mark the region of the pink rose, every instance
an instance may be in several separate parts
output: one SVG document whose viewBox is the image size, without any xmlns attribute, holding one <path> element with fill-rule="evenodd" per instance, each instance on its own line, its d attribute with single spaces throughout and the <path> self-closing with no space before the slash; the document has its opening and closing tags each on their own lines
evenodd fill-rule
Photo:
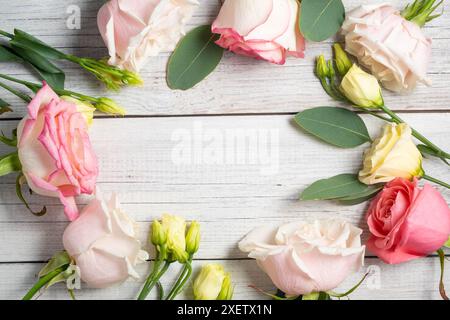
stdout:
<svg viewBox="0 0 450 320">
<path fill-rule="evenodd" d="M 284 225 L 278 228 L 270 226 L 253 229 L 239 244 L 239 248 L 245 252 L 249 252 L 249 257 L 257 259 L 258 264 L 280 290 L 291 296 L 305 295 L 310 293 L 328 291 L 334 289 L 351 273 L 358 270 L 363 264 L 365 247 L 361 245 L 360 237 L 362 230 L 344 221 L 335 219 L 318 220 L 313 223 L 297 222 Z"/>
<path fill-rule="evenodd" d="M 80 271 L 81 279 L 91 287 L 102 288 L 125 281 L 129 277 L 140 278 L 135 269 L 136 265 L 148 259 L 148 255 L 146 251 L 141 250 L 141 243 L 136 239 L 137 233 L 137 224 L 123 212 L 115 195 L 106 203 L 97 193 L 96 198 L 87 205 L 78 219 L 70 223 L 63 235 L 63 244 L 65 249 L 74 260 Z"/>
<path fill-rule="evenodd" d="M 236 53 L 278 64 L 284 64 L 287 56 L 304 57 L 304 51 L 305 45 L 304 40 L 298 29 L 299 5 L 298 0 L 225 0 L 218 16 L 212 25 L 212 32 L 220 34 L 220 38 L 216 43 L 223 48 L 228 49 Z"/>
<path fill-rule="evenodd" d="M 446 202 L 439 192 L 426 183 L 421 190 L 417 185 L 417 180 L 411 181 L 401 178 L 397 178 L 387 184 L 384 188 L 373 200 L 368 210 L 367 219 L 371 236 L 367 244 L 368 249 L 374 253 L 385 262 L 391 264 L 397 264 L 425 256 L 437 250 L 445 244 L 450 234 L 450 210 Z"/>
<path fill-rule="evenodd" d="M 65 208 L 65 212 L 70 221 L 77 218 L 78 212 L 74 197 L 81 194 L 90 194 L 94 191 L 98 172 L 97 160 L 90 142 L 86 120 L 82 113 L 78 112 L 76 104 L 61 99 L 46 83 L 38 92 L 28 106 L 28 115 L 23 118 L 18 126 L 18 153 L 24 175 L 30 188 L 36 193 L 44 196 L 59 197 Z"/>
<path fill-rule="evenodd" d="M 417 25 L 403 18 L 398 10 L 387 4 L 363 5 L 347 14 L 347 17 L 342 27 L 345 36 L 346 50 L 351 54 L 357 57 L 360 63 L 369 69 L 382 83 L 388 89 L 398 92 L 409 91 L 413 89 L 418 81 L 427 84 L 431 84 L 426 75 L 431 55 L 431 40 L 423 35 L 421 28 Z"/>
<path fill-rule="evenodd" d="M 191 17 L 198 4 L 198 0 L 111 0 L 102 6 L 98 13 L 97 21 L 99 30 L 109 51 L 110 59 L 108 63 L 136 72 L 143 67 L 148 57 L 155 56 L 160 52 L 174 49 L 179 39 L 184 33 L 184 26 Z"/>
</svg>

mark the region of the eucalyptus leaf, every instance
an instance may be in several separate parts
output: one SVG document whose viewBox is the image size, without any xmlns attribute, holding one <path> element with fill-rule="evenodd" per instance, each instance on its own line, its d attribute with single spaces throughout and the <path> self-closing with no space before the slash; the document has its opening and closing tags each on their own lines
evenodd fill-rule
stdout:
<svg viewBox="0 0 450 320">
<path fill-rule="evenodd" d="M 343 108 L 333 107 L 317 107 L 298 113 L 295 117 L 295 122 L 306 131 L 312 134 L 318 138 L 330 144 L 343 148 L 352 148 L 371 141 L 367 128 L 363 120 L 354 112 Z"/>
<path fill-rule="evenodd" d="M 13 172 L 16 172 L 21 170 L 21 165 L 18 156 L 17 152 L 15 152 L 6 155 L 0 158 L 0 176 L 3 176 Z"/>
<path fill-rule="evenodd" d="M 371 198 L 379 192 L 383 187 L 384 186 L 367 186 L 367 189 L 362 192 L 343 197 L 338 200 L 343 201 L 348 201 L 357 200 L 361 199 L 366 198 L 366 200 Z"/>
<path fill-rule="evenodd" d="M 10 40 L 10 45 L 19 47 L 23 49 L 34 51 L 36 53 L 49 59 L 54 60 L 64 59 L 66 55 L 58 50 L 52 47 L 31 35 L 19 29 L 14 29 L 14 36 L 12 40 Z"/>
<path fill-rule="evenodd" d="M 308 187 L 302 192 L 300 196 L 300 200 L 329 200 L 341 198 L 361 193 L 367 190 L 368 186 L 362 183 L 358 180 L 358 176 L 354 174 L 341 174 L 336 176 L 326 179 L 319 180 L 315 182 Z"/>
<path fill-rule="evenodd" d="M 300 30 L 305 38 L 311 41 L 319 42 L 327 39 L 337 33 L 341 27 L 345 19 L 345 9 L 341 0 L 301 0 Z"/>
<path fill-rule="evenodd" d="M 172 89 L 177 89 L 186 90 L 191 88 L 201 81 L 213 71 L 219 63 L 223 55 L 224 49 L 215 44 L 219 36 L 215 34 L 211 33 L 211 25 L 206 25 L 195 28 L 185 35 L 178 44 L 175 50 L 170 57 L 167 68 L 167 84 Z"/>
</svg>

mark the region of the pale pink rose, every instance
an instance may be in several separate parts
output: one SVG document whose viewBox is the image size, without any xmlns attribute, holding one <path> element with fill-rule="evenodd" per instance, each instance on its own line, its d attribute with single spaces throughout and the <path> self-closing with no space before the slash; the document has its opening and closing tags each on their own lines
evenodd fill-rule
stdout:
<svg viewBox="0 0 450 320">
<path fill-rule="evenodd" d="M 148 259 L 148 252 L 141 250 L 141 242 L 136 239 L 137 233 L 137 224 L 123 212 L 115 195 L 106 203 L 97 192 L 96 198 L 91 201 L 84 209 L 78 219 L 70 223 L 63 233 L 63 242 L 64 248 L 75 261 L 80 270 L 81 279 L 91 287 L 102 288 L 125 281 L 129 277 L 140 278 L 135 269 L 136 265 Z"/>
<path fill-rule="evenodd" d="M 95 189 L 96 180 L 98 173 L 98 167 L 97 160 L 90 142 L 86 120 L 82 113 L 77 111 L 77 106 L 72 102 L 62 100 L 46 83 L 37 93 L 28 106 L 28 113 L 21 121 L 18 126 L 18 153 L 24 175 L 30 188 L 37 194 L 53 197 L 59 197 L 64 207 L 65 213 L 70 220 L 77 219 L 78 211 L 74 197 L 83 194 L 92 194 Z"/>
<path fill-rule="evenodd" d="M 391 264 L 396 264 L 423 257 L 441 248 L 449 238 L 450 232 L 450 210 L 446 202 L 440 193 L 427 183 L 421 190 L 417 185 L 417 180 L 411 181 L 401 178 L 397 178 L 387 184 L 384 188 L 373 200 L 368 210 L 367 219 L 371 235 L 366 247 L 385 262 Z"/>
<path fill-rule="evenodd" d="M 174 49 L 181 36 L 185 33 L 184 28 L 198 4 L 198 0 L 111 0 L 102 6 L 97 15 L 98 28 L 109 51 L 110 58 L 109 63 L 134 72 L 140 71 L 148 57 L 157 55 L 162 51 L 169 51 Z"/>
<path fill-rule="evenodd" d="M 386 3 L 377 5 L 364 5 L 348 13 L 342 29 L 345 36 L 346 50 L 351 54 L 357 57 L 360 63 L 369 69 L 382 83 L 387 89 L 398 92 L 404 92 L 411 91 L 419 81 L 429 85 L 431 83 L 426 74 L 431 57 L 431 39 L 424 36 L 420 27 L 414 23 L 404 19 L 396 9 Z"/>
<path fill-rule="evenodd" d="M 287 56 L 304 57 L 304 52 L 305 46 L 304 39 L 300 34 L 298 25 L 299 11 L 299 2 L 296 0 L 225 0 L 218 16 L 212 25 L 212 32 L 220 34 L 220 38 L 216 43 L 223 48 L 231 50 L 235 53 L 278 64 L 284 64 Z"/>
<path fill-rule="evenodd" d="M 270 226 L 253 229 L 239 244 L 240 251 L 249 252 L 249 257 L 256 259 L 258 264 L 271 279 L 277 288 L 290 296 L 304 295 L 314 292 L 328 291 L 336 288 L 349 274 L 358 270 L 363 264 L 365 247 L 361 245 L 360 237 L 362 230 L 344 221 L 335 219 L 318 220 L 313 223 L 299 222 L 286 224 L 278 228 Z"/>
</svg>

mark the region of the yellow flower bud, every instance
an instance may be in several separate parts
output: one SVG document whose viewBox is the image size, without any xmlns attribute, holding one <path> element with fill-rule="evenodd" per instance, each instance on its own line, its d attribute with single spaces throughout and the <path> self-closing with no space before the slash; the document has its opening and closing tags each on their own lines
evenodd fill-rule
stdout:
<svg viewBox="0 0 450 320">
<path fill-rule="evenodd" d="M 359 173 L 359 180 L 364 183 L 370 185 L 380 183 L 388 182 L 398 177 L 410 179 L 423 176 L 424 172 L 422 168 L 422 156 L 412 139 L 412 132 L 410 127 L 406 123 L 396 124 L 391 123 L 384 126 L 382 134 L 375 140 L 370 148 L 365 152 L 364 157 L 363 168 Z"/>
<path fill-rule="evenodd" d="M 231 275 L 228 273 L 227 273 L 222 284 L 221 292 L 219 294 L 217 298 L 217 300 L 231 300 L 233 295 L 234 289 L 234 288 L 231 281 Z"/>
<path fill-rule="evenodd" d="M 230 275 L 226 273 L 221 265 L 217 264 L 208 264 L 203 266 L 200 273 L 195 280 L 193 286 L 194 296 L 195 300 L 218 300 L 220 297 L 222 301 L 226 298 L 231 298 L 233 291 L 231 284 L 231 280 Z"/>
<path fill-rule="evenodd" d="M 167 246 L 168 252 L 172 254 L 175 260 L 177 260 L 182 263 L 187 260 L 186 245 L 186 221 L 182 218 L 174 215 L 164 214 L 162 218 L 162 225 L 163 229 L 167 231 L 167 240 L 166 244 Z"/>
<path fill-rule="evenodd" d="M 167 235 L 166 231 L 158 220 L 154 220 L 152 224 L 152 228 L 151 239 L 152 244 L 156 246 L 160 246 L 166 243 L 167 239 Z"/>
<path fill-rule="evenodd" d="M 191 222 L 191 223 L 186 236 L 186 252 L 189 254 L 193 254 L 197 252 L 199 247 L 200 239 L 200 225 L 195 221 Z"/>
<path fill-rule="evenodd" d="M 356 106 L 367 108 L 378 108 L 384 105 L 383 96 L 382 98 L 381 88 L 376 78 L 370 74 L 366 73 L 355 64 L 354 64 L 347 73 L 342 80 L 340 87 L 341 92 Z"/>
<path fill-rule="evenodd" d="M 77 111 L 81 113 L 84 117 L 88 126 L 92 125 L 94 112 L 95 111 L 95 107 L 91 104 L 87 102 L 79 100 L 69 96 L 61 96 L 60 98 L 65 101 L 68 102 L 75 104 L 77 108 Z"/>
<path fill-rule="evenodd" d="M 450 248 L 450 236 L 448 240 L 444 245 L 445 247 Z"/>
<path fill-rule="evenodd" d="M 113 100 L 109 98 L 104 97 L 100 97 L 95 104 L 96 109 L 101 112 L 108 114 L 119 115 L 123 116 L 126 112 L 124 108 L 123 108 L 119 105 Z"/>
<path fill-rule="evenodd" d="M 345 76 L 352 66 L 353 64 L 341 46 L 337 43 L 336 42 L 333 46 L 334 49 L 336 66 L 338 71 L 341 76 Z"/>
<path fill-rule="evenodd" d="M 327 77 L 329 72 L 328 68 L 327 63 L 323 55 L 319 55 L 321 56 L 317 57 L 316 66 L 316 73 L 319 78 L 323 79 Z"/>
</svg>

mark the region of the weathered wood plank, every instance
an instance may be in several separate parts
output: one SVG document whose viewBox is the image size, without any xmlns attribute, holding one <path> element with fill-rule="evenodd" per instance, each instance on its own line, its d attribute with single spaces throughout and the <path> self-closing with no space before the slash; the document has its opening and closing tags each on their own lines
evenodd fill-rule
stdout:
<svg viewBox="0 0 450 320">
<path fill-rule="evenodd" d="M 392 266 L 384 264 L 376 259 L 366 259 L 366 266 L 351 276 L 335 291 L 344 292 L 355 285 L 362 277 L 364 273 L 370 270 L 372 273 L 362 286 L 350 296 L 350 299 L 368 299 L 372 300 L 383 299 L 440 299 L 438 285 L 440 270 L 438 258 L 426 258 L 405 264 Z M 235 290 L 234 299 L 265 299 L 268 298 L 248 286 L 255 285 L 259 288 L 268 292 L 274 292 L 275 288 L 268 277 L 259 269 L 253 260 L 230 260 L 226 261 L 217 260 L 213 261 L 194 261 L 194 277 L 202 265 L 211 262 L 223 264 L 227 271 L 231 272 Z M 0 290 L 0 299 L 20 299 L 33 284 L 36 279 L 36 275 L 44 264 L 34 263 L 18 264 L 0 264 L 0 283 L 2 283 L 2 290 Z M 130 280 L 121 285 L 103 290 L 84 288 L 75 292 L 77 299 L 134 299 L 139 292 L 143 280 L 139 281 Z M 69 299 L 68 295 L 62 284 L 58 284 L 41 295 L 40 299 Z M 163 287 L 169 288 L 176 277 L 178 268 L 174 265 L 162 280 Z M 179 298 L 192 298 L 191 282 L 183 294 Z M 444 280 L 448 287 L 450 281 L 450 273 L 446 272 Z M 147 265 L 139 268 L 140 275 L 145 276 Z M 155 299 L 154 291 L 148 298 Z"/>
<path fill-rule="evenodd" d="M 278 113 L 295 112 L 316 105 L 334 104 L 324 93 L 313 74 L 314 57 L 322 53 L 330 54 L 330 42 L 308 44 L 306 59 L 289 59 L 285 66 L 277 66 L 229 53 L 211 76 L 195 88 L 186 92 L 172 91 L 167 87 L 165 80 L 165 71 L 168 53 L 164 53 L 152 59 L 142 72 L 145 83 L 144 88 L 130 88 L 122 91 L 118 94 L 109 94 L 126 107 L 130 115 L 220 114 L 227 113 Z M 65 27 L 68 4 L 61 2 L 55 3 L 50 0 L 42 1 L 36 5 L 18 3 L 13 5 L 5 0 L 0 0 L 0 16 L 2 23 L 0 28 L 10 30 L 18 26 L 71 53 L 99 57 L 104 57 L 107 53 L 97 29 L 95 19 L 98 8 L 101 4 L 96 1 L 76 1 L 81 9 L 82 24 L 80 30 L 70 30 Z M 430 67 L 430 77 L 433 81 L 433 87 L 429 88 L 421 85 L 410 95 L 402 96 L 386 92 L 386 101 L 393 109 L 412 110 L 449 110 L 449 92 L 450 58 L 447 53 L 450 49 L 450 30 L 449 25 L 450 15 L 445 14 L 425 28 L 425 32 L 434 38 L 432 63 Z M 93 95 L 107 94 L 99 83 L 87 74 L 75 66 L 63 62 L 62 66 L 67 70 L 67 87 L 73 90 Z M 218 0 L 203 0 L 189 27 L 211 22 L 218 11 Z M 28 69 L 15 65 L 0 64 L 0 72 L 11 74 L 23 78 L 32 79 Z M 1 91 L 0 95 L 13 104 L 15 112 L 2 115 L 2 117 L 21 117 L 25 112 L 25 105 L 13 97 Z M 345 2 L 348 9 L 358 5 L 359 1 L 351 0 Z M 400 7 L 409 1 L 398 0 L 393 2 Z M 449 12 L 450 5 L 445 3 L 445 9 Z"/>
<path fill-rule="evenodd" d="M 203 242 L 199 257 L 207 259 L 240 258 L 245 257 L 237 248 L 237 243 L 251 228 L 267 223 L 281 223 L 298 219 L 324 218 L 337 215 L 365 228 L 363 218 L 365 205 L 347 207 L 331 202 L 297 202 L 299 192 L 315 180 L 346 172 L 356 172 L 361 164 L 361 155 L 366 146 L 350 150 L 343 150 L 326 145 L 297 129 L 292 123 L 292 116 L 229 116 L 225 117 L 140 118 L 132 119 L 96 119 L 92 129 L 92 140 L 99 157 L 100 169 L 99 185 L 105 193 L 118 192 L 125 208 L 141 225 L 141 239 L 145 241 L 150 221 L 166 212 L 182 215 L 189 219 L 198 219 L 203 227 Z M 37 261 L 45 260 L 61 247 L 60 238 L 67 223 L 57 200 L 34 195 L 29 202 L 36 207 L 47 204 L 49 211 L 45 217 L 37 218 L 28 213 L 15 195 L 13 175 L 0 179 L 0 233 L 4 243 L 0 248 L 0 261 Z M 174 162 L 173 152 L 178 143 L 171 138 L 180 134 L 203 146 L 194 150 L 194 154 L 206 154 L 214 136 L 216 143 L 222 138 L 234 133 L 242 137 L 252 131 L 264 135 L 274 135 L 275 143 L 269 142 L 267 150 L 247 146 L 234 152 L 227 146 L 219 147 L 217 151 L 223 151 L 223 155 L 216 164 L 204 162 L 180 165 Z M 450 149 L 447 130 L 450 114 L 404 114 L 405 119 L 444 149 Z M 450 177 L 447 167 L 437 160 L 425 160 L 424 167 L 429 174 L 448 181 Z M 373 137 L 379 129 L 380 120 L 364 116 Z M 16 121 L 1 122 L 3 132 L 10 132 Z M 226 164 L 226 156 L 239 156 L 243 161 Z M 269 167 L 278 168 L 272 175 L 264 175 L 261 169 Z M 248 157 L 250 150 L 254 150 L 253 155 L 261 156 L 253 165 Z M 6 148 L 0 147 L 0 154 L 6 153 Z M 83 205 L 87 200 L 82 198 L 79 202 Z M 448 191 L 443 191 L 448 200 Z"/>
</svg>

